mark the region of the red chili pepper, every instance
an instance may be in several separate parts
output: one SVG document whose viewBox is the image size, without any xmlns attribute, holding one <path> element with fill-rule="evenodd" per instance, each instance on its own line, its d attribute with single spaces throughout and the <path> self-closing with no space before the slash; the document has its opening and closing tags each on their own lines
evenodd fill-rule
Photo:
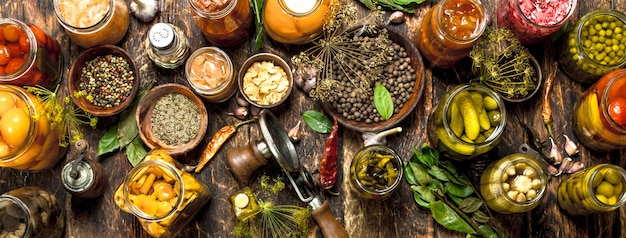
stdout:
<svg viewBox="0 0 626 238">
<path fill-rule="evenodd" d="M 334 123 L 324 149 L 323 156 L 320 165 L 320 176 L 321 184 L 324 189 L 329 189 L 333 187 L 336 182 L 337 175 L 338 141 L 338 126 L 336 118 L 332 118 L 334 119 Z"/>
</svg>

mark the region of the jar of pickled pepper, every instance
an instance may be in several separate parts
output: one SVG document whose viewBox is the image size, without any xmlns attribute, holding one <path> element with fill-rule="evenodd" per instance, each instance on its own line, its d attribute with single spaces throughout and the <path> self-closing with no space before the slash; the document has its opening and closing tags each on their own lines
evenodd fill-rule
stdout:
<svg viewBox="0 0 626 238">
<path fill-rule="evenodd" d="M 50 89 L 54 89 L 60 80 L 60 75 L 62 64 L 60 46 L 58 42 L 33 24 L 27 24 L 17 20 L 9 18 L 0 18 L 0 83 L 5 83 L 22 86 L 32 86 L 39 85 Z"/>
<path fill-rule="evenodd" d="M 114 200 L 120 209 L 137 217 L 144 230 L 153 237 L 175 237 L 195 215 L 208 201 L 211 195 L 210 190 L 203 184 L 190 174 L 176 168 L 174 159 L 162 149 L 152 149 L 137 166 L 133 168 L 115 193 Z"/>
<path fill-rule="evenodd" d="M 577 0 L 500 0 L 497 6 L 497 20 L 498 26 L 510 29 L 513 34 L 517 37 L 522 44 L 533 44 L 538 43 L 559 30 L 570 18 L 577 9 Z"/>
<path fill-rule="evenodd" d="M 62 237 L 65 226 L 65 218 L 53 194 L 39 187 L 21 187 L 0 195 L 0 236 L 5 237 L 46 237 L 53 238 Z"/>
<path fill-rule="evenodd" d="M 331 2 L 336 0 L 268 0 L 265 4 L 263 15 L 263 27 L 266 33 L 273 39 L 279 42 L 289 44 L 300 44 L 312 41 L 322 34 L 323 26 L 330 14 L 330 8 Z"/>
<path fill-rule="evenodd" d="M 380 144 L 376 144 L 367 146 L 358 151 L 352 160 L 350 167 L 350 183 L 352 189 L 360 198 L 381 200 L 389 197 L 399 186 L 403 177 L 403 161 L 397 153 L 388 147 Z"/>
<path fill-rule="evenodd" d="M 485 29 L 487 24 L 487 17 L 480 0 L 441 0 L 427 12 L 421 24 L 418 24 L 418 28 L 415 32 L 412 38 L 419 49 L 421 54 L 435 67 L 446 68 L 450 67 L 463 58 L 467 56 Z"/>
<path fill-rule="evenodd" d="M 206 39 L 214 45 L 224 47 L 230 47 L 238 45 L 242 43 L 248 39 L 250 35 L 250 27 L 252 26 L 253 14 L 248 0 L 225 0 L 221 1 L 209 0 L 188 0 L 191 7 L 191 12 L 193 20 L 203 33 Z"/>
<path fill-rule="evenodd" d="M 574 174 L 561 181 L 557 191 L 557 198 L 559 206 L 568 213 L 574 215 L 587 215 L 596 213 L 612 211 L 621 207 L 626 201 L 626 193 L 624 189 L 626 182 L 626 171 L 622 168 L 618 166 L 610 164 L 599 164 Z"/>
</svg>

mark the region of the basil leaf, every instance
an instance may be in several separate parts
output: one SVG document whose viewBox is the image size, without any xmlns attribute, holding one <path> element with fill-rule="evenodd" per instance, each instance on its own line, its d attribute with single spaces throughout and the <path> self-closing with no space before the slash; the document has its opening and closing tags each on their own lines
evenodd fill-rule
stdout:
<svg viewBox="0 0 626 238">
<path fill-rule="evenodd" d="M 426 169 L 423 165 L 417 163 L 409 162 L 409 165 L 417 182 L 418 182 L 418 185 L 428 185 L 431 181 L 432 180 Z"/>
<path fill-rule="evenodd" d="M 454 183 L 449 182 L 447 183 L 446 184 L 446 191 L 451 194 L 459 197 L 464 198 L 470 196 L 474 191 L 472 187 L 468 185 L 464 186 L 461 186 Z"/>
<path fill-rule="evenodd" d="M 414 193 L 414 199 L 418 205 L 419 205 L 425 208 L 430 208 L 428 207 L 429 203 L 425 201 L 421 198 L 419 193 L 416 191 L 412 192 Z"/>
<path fill-rule="evenodd" d="M 442 201 L 430 202 L 429 207 L 436 222 L 448 229 L 464 233 L 475 233 L 475 230 L 464 220 L 450 207 Z"/>
<path fill-rule="evenodd" d="M 98 144 L 98 150 L 97 157 L 120 149 L 120 145 L 119 141 L 117 137 L 118 126 L 116 125 L 115 125 L 101 137 Z"/>
<path fill-rule="evenodd" d="M 133 167 L 137 165 L 146 156 L 147 152 L 144 147 L 143 143 L 140 138 L 139 136 L 138 136 L 133 139 L 131 143 L 126 146 L 126 154 L 129 161 Z"/>
<path fill-rule="evenodd" d="M 308 111 L 307 111 L 303 114 L 303 118 L 306 124 L 313 130 L 319 133 L 330 133 L 332 128 L 333 122 L 331 119 L 324 114 L 318 111 L 310 110 Z"/>
<path fill-rule="evenodd" d="M 388 90 L 380 83 L 376 83 L 375 89 L 374 92 L 374 104 L 377 111 L 381 116 L 384 120 L 390 119 L 393 114 L 394 110 L 393 100 Z"/>
<path fill-rule="evenodd" d="M 404 164 L 405 176 L 405 178 L 410 185 L 417 185 L 418 183 L 416 179 L 410 166 L 409 162 L 408 162 Z"/>
<path fill-rule="evenodd" d="M 466 198 L 462 199 L 459 205 L 459 209 L 466 213 L 472 213 L 478 210 L 483 204 L 482 200 L 475 197 L 468 197 Z"/>
<path fill-rule="evenodd" d="M 429 174 L 438 179 L 442 181 L 450 181 L 450 180 L 446 174 L 438 167 L 431 167 L 428 171 Z"/>
<path fill-rule="evenodd" d="M 496 229 L 488 225 L 480 225 L 479 228 L 481 231 L 487 235 L 488 235 L 487 238 L 498 238 L 499 236 L 499 235 Z"/>
</svg>

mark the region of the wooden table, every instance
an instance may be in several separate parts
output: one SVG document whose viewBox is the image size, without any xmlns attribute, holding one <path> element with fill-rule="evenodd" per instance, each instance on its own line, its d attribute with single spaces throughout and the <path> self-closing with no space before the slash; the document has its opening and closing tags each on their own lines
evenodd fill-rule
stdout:
<svg viewBox="0 0 626 238">
<path fill-rule="evenodd" d="M 51 170 L 38 173 L 22 172 L 3 168 L 0 172 L 0 193 L 24 186 L 41 186 L 55 194 L 66 215 L 66 237 L 146 237 L 136 218 L 121 211 L 113 202 L 113 193 L 131 168 L 124 152 L 100 159 L 110 179 L 102 197 L 91 200 L 74 199 L 63 190 L 60 177 L 61 162 Z M 430 212 L 416 205 L 409 185 L 405 182 L 398 191 L 385 202 L 360 200 L 350 193 L 347 179 L 342 179 L 339 196 L 326 196 L 333 213 L 346 228 L 351 237 L 464 237 L 460 234 L 448 231 L 433 220 Z M 574 217 L 561 212 L 556 200 L 556 189 L 563 176 L 550 179 L 549 193 L 537 208 L 527 213 L 511 215 L 495 215 L 495 225 L 513 237 L 626 237 L 626 206 L 614 212 L 584 217 Z M 226 169 L 225 150 L 244 145 L 261 138 L 257 125 L 243 127 L 219 152 L 214 160 L 196 177 L 210 187 L 213 196 L 183 232 L 182 237 L 230 237 L 236 221 L 227 198 L 241 187 Z M 426 123 L 428 116 L 445 91 L 455 85 L 465 82 L 467 78 L 458 78 L 468 70 L 468 65 L 458 65 L 448 70 L 427 68 L 424 95 L 413 113 L 402 122 L 403 132 L 389 138 L 389 145 L 407 162 L 413 149 L 426 142 Z M 56 20 L 52 0 L 5 0 L 0 6 L 0 17 L 9 17 L 36 24 L 60 42 L 65 64 L 63 84 L 70 65 L 84 49 L 72 43 Z M 144 37 L 152 23 L 143 23 L 132 17 L 129 32 L 118 45 L 127 50 L 134 58 L 139 68 L 143 85 L 150 81 L 186 84 L 183 69 L 165 70 L 157 68 L 149 59 L 144 49 Z M 571 81 L 562 72 L 558 72 L 551 99 L 554 115 L 556 135 L 566 134 L 573 135 L 571 119 L 573 105 L 587 86 Z M 492 161 L 517 151 L 518 145 L 527 141 L 519 123 L 509 120 L 501 143 L 486 156 L 464 166 L 466 173 L 475 184 L 485 166 Z M 191 19 L 189 4 L 183 0 L 167 0 L 167 8 L 154 20 L 170 22 L 182 28 L 188 36 L 193 50 L 209 45 Z M 322 110 L 320 105 L 298 90 L 294 90 L 287 102 L 273 111 L 286 128 L 294 126 L 306 110 Z M 309 171 L 315 170 L 319 163 L 327 135 L 317 133 L 305 126 L 301 141 L 295 146 L 301 161 Z M 509 118 L 516 114 L 545 138 L 546 134 L 540 115 L 540 95 L 527 102 L 506 105 Z M 347 174 L 349 164 L 356 151 L 362 147 L 360 133 L 343 128 L 340 132 L 340 173 Z M 237 106 L 233 99 L 221 104 L 207 104 L 210 121 L 207 134 L 211 135 L 222 126 L 235 123 L 236 119 L 225 115 Z M 599 163 L 612 163 L 626 167 L 625 150 L 606 153 L 591 152 L 583 147 L 580 159 L 588 166 Z M 593 1 L 579 1 L 575 19 L 592 10 L 613 7 L 626 12 L 626 0 L 597 0 Z M 83 129 L 92 147 L 89 152 L 95 155 L 98 140 L 119 118 L 101 118 L 97 129 Z M 545 69 L 555 60 L 553 47 L 547 43 L 530 48 Z M 237 67 L 252 53 L 254 43 L 250 40 L 236 48 L 226 49 Z M 393 26 L 404 32 L 413 32 L 430 6 L 426 1 L 404 24 Z M 299 200 L 288 187 L 275 198 L 278 204 L 306 205 Z M 284 52 L 291 47 L 273 43 L 265 36 L 265 50 L 272 52 Z M 484 4 L 495 20 L 495 0 L 485 0 Z M 199 148 L 182 160 L 197 161 Z M 362 13 L 367 10 L 354 0 L 348 0 L 359 5 Z M 203 148 L 210 139 L 208 135 L 201 144 Z M 560 136 L 558 143 L 565 143 Z"/>
</svg>

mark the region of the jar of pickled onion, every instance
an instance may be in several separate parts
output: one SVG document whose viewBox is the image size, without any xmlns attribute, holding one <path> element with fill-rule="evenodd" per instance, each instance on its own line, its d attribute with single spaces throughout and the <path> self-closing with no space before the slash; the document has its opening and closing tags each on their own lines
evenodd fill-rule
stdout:
<svg viewBox="0 0 626 238">
<path fill-rule="evenodd" d="M 191 12 L 193 20 L 203 33 L 206 39 L 214 45 L 224 47 L 231 47 L 241 44 L 249 38 L 253 19 L 252 11 L 248 0 L 224 0 L 220 1 L 212 0 L 188 0 L 191 7 Z"/>
<path fill-rule="evenodd" d="M 207 101 L 213 103 L 223 102 L 229 98 L 236 92 L 238 85 L 235 76 L 235 71 L 234 66 L 229 56 L 222 50 L 216 47 L 203 47 L 193 52 L 187 61 L 185 67 L 185 72 L 186 78 L 194 92 L 201 96 Z"/>
<path fill-rule="evenodd" d="M 289 44 L 299 44 L 309 42 L 317 38 L 322 32 L 324 23 L 329 16 L 331 0 L 268 0 L 265 4 L 263 16 L 263 27 L 266 33 L 273 39 L 279 42 Z"/>
</svg>

